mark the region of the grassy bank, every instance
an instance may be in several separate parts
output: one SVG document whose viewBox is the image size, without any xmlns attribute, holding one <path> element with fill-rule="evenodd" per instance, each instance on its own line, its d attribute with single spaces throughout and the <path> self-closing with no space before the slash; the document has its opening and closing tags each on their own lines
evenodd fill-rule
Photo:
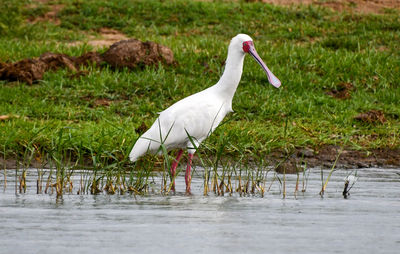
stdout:
<svg viewBox="0 0 400 254">
<path fill-rule="evenodd" d="M 246 33 L 253 37 L 258 52 L 282 83 L 282 88 L 276 89 L 268 85 L 264 74 L 252 59 L 246 58 L 243 76 L 233 101 L 234 111 L 198 151 L 207 155 L 213 155 L 221 148 L 224 155 L 240 155 L 262 157 L 272 151 L 289 150 L 294 147 L 317 147 L 325 145 L 337 145 L 363 150 L 378 148 L 398 149 L 400 145 L 400 74 L 400 24 L 399 13 L 392 9 L 381 15 L 362 15 L 334 12 L 324 8 L 309 6 L 280 7 L 261 3 L 221 3 L 186 1 L 113 1 L 93 0 L 83 1 L 61 0 L 52 2 L 20 1 L 6 0 L 5 8 L 0 9 L 0 60 L 4 62 L 38 56 L 47 51 L 77 55 L 94 50 L 90 45 L 70 42 L 87 41 L 89 35 L 96 36 L 101 28 L 108 27 L 122 32 L 131 38 L 155 41 L 173 49 L 178 65 L 134 70 L 86 67 L 88 74 L 73 79 L 67 70 L 46 73 L 42 81 L 31 86 L 24 83 L 0 81 L 0 115 L 10 116 L 5 120 L 0 120 L 0 152 L 3 158 L 30 157 L 39 161 L 47 157 L 59 159 L 74 158 L 107 164 L 123 161 L 139 134 L 140 125 L 150 126 L 159 112 L 180 99 L 214 84 L 221 75 L 229 41 L 238 33 Z M 371 123 L 358 121 L 353 117 L 370 110 L 381 110 L 387 121 Z M 338 99 L 329 94 L 344 84 L 350 84 L 350 98 Z M 45 18 L 56 5 L 58 10 L 54 19 Z"/>
</svg>

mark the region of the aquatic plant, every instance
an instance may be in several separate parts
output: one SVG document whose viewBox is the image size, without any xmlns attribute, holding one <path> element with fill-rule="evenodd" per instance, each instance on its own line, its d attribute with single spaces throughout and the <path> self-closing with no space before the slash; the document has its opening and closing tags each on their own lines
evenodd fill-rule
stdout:
<svg viewBox="0 0 400 254">
<path fill-rule="evenodd" d="M 323 177 L 323 171 L 321 167 L 321 177 L 322 187 L 320 193 L 319 193 L 322 198 L 323 196 L 327 186 L 331 176 L 332 176 L 332 173 L 336 170 L 336 166 L 337 162 L 340 157 L 341 153 L 343 152 L 343 148 L 341 148 L 337 155 L 335 160 L 330 170 L 327 178 L 324 184 Z"/>
</svg>

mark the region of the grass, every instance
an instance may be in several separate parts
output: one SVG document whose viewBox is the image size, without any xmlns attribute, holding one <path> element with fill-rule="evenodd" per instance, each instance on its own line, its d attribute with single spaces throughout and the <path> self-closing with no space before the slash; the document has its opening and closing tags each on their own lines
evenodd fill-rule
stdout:
<svg viewBox="0 0 400 254">
<path fill-rule="evenodd" d="M 234 113 L 228 116 L 225 123 L 199 148 L 199 154 L 205 157 L 216 154 L 226 156 L 263 157 L 272 151 L 328 145 L 347 145 L 354 149 L 399 148 L 400 114 L 400 54 L 400 23 L 398 10 L 380 15 L 361 15 L 350 13 L 337 13 L 321 7 L 309 6 L 280 7 L 261 3 L 182 1 L 151 1 L 59 0 L 54 2 L 63 6 L 57 15 L 60 25 L 47 21 L 33 23 L 27 21 L 52 9 L 52 3 L 7 0 L 0 12 L 0 60 L 4 62 L 37 56 L 48 51 L 77 55 L 94 49 L 90 45 L 69 46 L 70 41 L 85 41 L 88 34 L 96 34 L 100 28 L 107 27 L 119 30 L 130 37 L 158 42 L 172 48 L 178 66 L 138 69 L 133 72 L 127 69 L 113 70 L 108 68 L 84 67 L 90 72 L 87 76 L 71 79 L 67 70 L 46 73 L 42 81 L 31 86 L 23 83 L 0 81 L 0 115 L 10 115 L 9 119 L 0 121 L 1 157 L 43 162 L 45 158 L 51 158 L 58 168 L 79 163 L 89 165 L 96 170 L 102 168 L 118 171 L 131 168 L 125 162 L 133 144 L 140 134 L 134 131 L 143 123 L 149 127 L 159 112 L 184 97 L 213 85 L 221 75 L 229 41 L 236 33 L 246 33 L 253 37 L 258 52 L 270 68 L 283 84 L 280 90 L 267 85 L 266 77 L 255 61 L 248 57 L 245 61 L 243 76 L 233 101 Z M 372 109 L 382 110 L 388 120 L 383 124 L 366 124 L 355 121 L 353 116 Z M 351 99 L 339 100 L 326 94 L 343 82 L 351 83 L 354 87 Z M 110 106 L 95 104 L 96 99 L 111 100 Z M 135 188 L 144 188 L 145 183 L 140 182 Z M 58 177 L 67 178 L 67 172 Z M 93 187 L 97 180 L 92 178 Z"/>
</svg>

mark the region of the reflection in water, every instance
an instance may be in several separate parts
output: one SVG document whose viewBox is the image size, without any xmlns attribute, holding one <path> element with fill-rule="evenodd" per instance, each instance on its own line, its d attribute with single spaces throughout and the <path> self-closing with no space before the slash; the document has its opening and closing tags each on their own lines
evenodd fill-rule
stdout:
<svg viewBox="0 0 400 254">
<path fill-rule="evenodd" d="M 282 187 L 277 180 L 272 185 L 271 189 L 263 198 L 256 196 L 239 197 L 238 195 L 218 197 L 211 194 L 205 198 L 203 194 L 202 178 L 193 178 L 193 196 L 184 196 L 185 185 L 183 176 L 177 179 L 177 189 L 182 191 L 175 195 L 165 196 L 153 194 L 147 196 L 123 195 L 85 195 L 67 194 L 57 198 L 55 194 L 36 194 L 35 171 L 27 173 L 27 193 L 15 195 L 13 171 L 8 171 L 8 186 L 5 192 L 0 193 L 0 253 L 67 253 L 123 253 L 196 253 L 351 253 L 397 253 L 400 245 L 400 170 L 388 169 L 366 169 L 358 170 L 359 180 L 350 191 L 351 195 L 345 200 L 342 195 L 347 171 L 335 171 L 322 198 L 318 194 L 321 189 L 320 171 L 314 168 L 310 174 L 306 192 L 295 195 L 296 175 L 287 175 L 286 198 L 282 198 Z M 5 182 L 0 182 L 1 189 Z"/>
</svg>

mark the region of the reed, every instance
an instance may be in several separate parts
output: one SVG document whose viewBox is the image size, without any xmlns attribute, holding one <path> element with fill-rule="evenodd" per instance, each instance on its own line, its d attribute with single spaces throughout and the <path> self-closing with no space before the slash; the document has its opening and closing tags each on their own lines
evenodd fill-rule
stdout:
<svg viewBox="0 0 400 254">
<path fill-rule="evenodd" d="M 36 190 L 37 195 L 43 193 L 56 196 L 56 198 L 62 200 L 64 194 L 91 195 L 97 195 L 101 194 L 112 195 L 171 195 L 171 185 L 170 171 L 169 163 L 164 161 L 173 158 L 168 152 L 160 157 L 149 155 L 135 163 L 130 163 L 126 160 L 111 164 L 107 161 L 112 154 L 98 156 L 93 150 L 92 162 L 94 167 L 82 169 L 76 161 L 59 162 L 51 159 L 68 156 L 64 154 L 54 154 L 45 156 L 41 159 L 47 162 L 37 169 Z M 277 165 L 272 166 L 262 158 L 256 161 L 246 161 L 244 156 L 239 157 L 237 161 L 223 159 L 217 155 L 210 157 L 204 157 L 202 151 L 198 151 L 196 160 L 200 161 L 203 172 L 203 188 L 202 195 L 207 196 L 211 194 L 216 196 L 235 195 L 242 197 L 252 196 L 263 197 L 270 191 L 272 186 L 277 186 L 283 199 L 288 198 L 288 176 L 285 169 L 281 175 L 274 170 Z M 310 171 L 306 165 L 299 167 L 294 178 L 294 198 L 297 198 L 299 191 L 306 192 Z M 26 167 L 27 163 L 19 162 L 15 174 L 16 183 L 15 187 L 17 195 L 27 192 L 27 173 L 32 172 Z M 338 163 L 334 163 L 326 179 L 321 172 L 321 180 L 324 186 L 320 193 L 321 198 Z M 348 198 L 348 194 L 354 183 L 347 181 L 342 195 Z M 182 177 L 182 167 L 178 167 L 176 177 Z M 31 156 L 31 150 L 26 154 L 27 161 Z M 336 158 L 337 162 L 340 152 Z"/>
<path fill-rule="evenodd" d="M 323 196 L 331 176 L 336 169 L 336 165 L 338 160 L 339 160 L 340 156 L 343 151 L 343 148 L 341 148 L 337 155 L 335 160 L 329 172 L 327 179 L 326 179 L 324 183 L 323 178 L 323 172 L 321 168 L 321 179 L 322 187 L 320 193 L 319 193 L 322 198 Z"/>
<path fill-rule="evenodd" d="M 305 163 L 303 168 L 302 175 L 302 191 L 303 193 L 306 192 L 308 182 L 310 171 L 307 167 L 307 164 Z"/>
<path fill-rule="evenodd" d="M 7 187 L 7 174 L 6 157 L 6 146 L 7 145 L 3 144 L 2 154 L 4 163 L 3 168 L 3 174 L 4 180 L 3 191 L 5 191 Z"/>
</svg>

